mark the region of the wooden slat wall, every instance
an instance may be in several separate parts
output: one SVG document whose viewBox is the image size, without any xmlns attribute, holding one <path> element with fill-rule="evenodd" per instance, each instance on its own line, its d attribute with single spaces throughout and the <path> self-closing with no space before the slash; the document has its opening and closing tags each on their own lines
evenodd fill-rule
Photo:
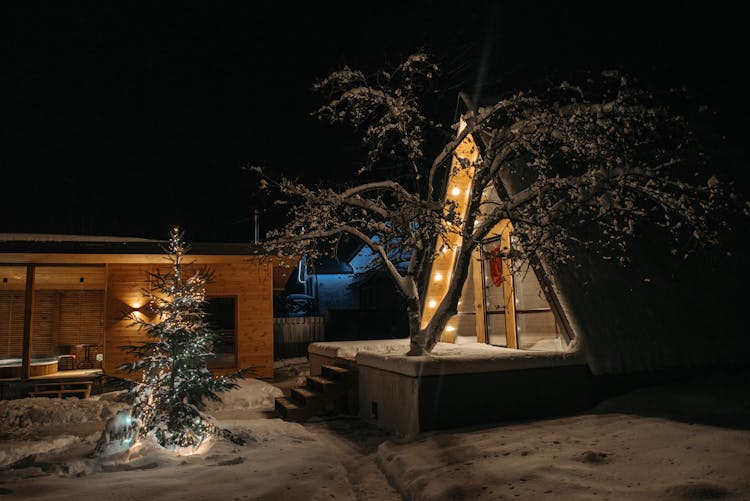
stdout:
<svg viewBox="0 0 750 501">
<path fill-rule="evenodd" d="M 324 317 L 287 317 L 274 318 L 274 356 L 276 360 L 299 357 L 308 357 L 308 344 L 325 340 L 325 330 Z"/>
<path fill-rule="evenodd" d="M 207 295 L 237 295 L 237 342 L 238 368 L 257 366 L 253 377 L 273 377 L 273 274 L 271 265 L 254 260 L 249 262 L 211 265 L 214 275 L 214 280 L 207 288 Z"/>
<path fill-rule="evenodd" d="M 57 303 L 57 298 L 55 292 L 34 292 L 34 304 L 32 322 L 32 334 L 31 355 L 51 355 L 56 353 L 55 338 Z"/>
<path fill-rule="evenodd" d="M 107 269 L 107 282 L 105 330 L 105 344 L 103 366 L 105 373 L 127 377 L 129 375 L 117 371 L 118 366 L 133 361 L 123 349 L 124 346 L 141 344 L 146 338 L 135 327 L 131 326 L 131 320 L 123 318 L 130 310 L 131 305 L 143 305 L 144 299 L 141 289 L 149 287 L 148 273 L 155 271 L 147 264 L 108 264 Z"/>
<path fill-rule="evenodd" d="M 209 265 L 214 280 L 207 288 L 207 295 L 237 296 L 237 350 L 238 368 L 256 366 L 254 377 L 273 377 L 273 307 L 272 294 L 273 282 L 272 265 L 260 264 L 257 259 L 233 263 L 214 263 Z M 136 345 L 144 342 L 144 335 L 131 325 L 131 321 L 123 318 L 123 313 L 128 313 L 135 304 L 143 304 L 145 299 L 141 289 L 149 288 L 148 273 L 155 273 L 158 265 L 137 264 L 109 264 L 107 282 L 106 338 L 104 362 L 104 368 L 107 373 L 129 377 L 124 373 L 117 373 L 116 369 L 121 365 L 132 361 L 121 347 L 127 345 Z M 214 373 L 228 373 L 237 369 L 215 369 Z M 196 260 L 195 265 L 200 266 L 200 261 Z"/>
<path fill-rule="evenodd" d="M 10 358 L 20 358 L 22 353 L 23 332 L 24 322 L 24 291 L 0 291 L 0 356 Z"/>
<path fill-rule="evenodd" d="M 58 344 L 65 346 L 84 343 L 101 345 L 103 341 L 104 327 L 103 323 L 104 303 L 104 290 L 84 290 L 82 291 L 62 291 L 59 296 L 60 304 L 58 339 Z"/>
<path fill-rule="evenodd" d="M 77 290 L 81 289 L 90 290 L 104 290 L 105 271 L 103 266 L 37 266 L 35 272 L 34 287 L 36 291 L 43 290 Z"/>
<path fill-rule="evenodd" d="M 104 308 L 103 299 L 104 291 L 36 291 L 32 327 L 32 355 L 52 355 L 60 353 L 60 347 L 80 343 L 102 344 L 104 331 L 102 321 Z M 19 357 L 22 349 L 24 294 L 20 292 L 0 293 L 0 356 L 9 357 Z"/>
</svg>

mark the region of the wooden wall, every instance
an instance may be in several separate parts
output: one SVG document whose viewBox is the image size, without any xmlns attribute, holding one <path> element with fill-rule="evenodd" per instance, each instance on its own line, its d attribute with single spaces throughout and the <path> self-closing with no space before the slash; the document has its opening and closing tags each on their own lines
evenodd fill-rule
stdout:
<svg viewBox="0 0 750 501">
<path fill-rule="evenodd" d="M 237 368 L 215 369 L 214 373 L 230 373 L 238 368 L 257 367 L 251 377 L 266 378 L 273 376 L 273 266 L 269 263 L 261 263 L 256 259 L 249 260 L 245 257 L 232 262 L 207 263 L 208 268 L 213 272 L 213 282 L 207 286 L 207 296 L 235 296 L 237 300 Z M 156 272 L 157 264 L 109 263 L 107 267 L 107 296 L 104 368 L 106 373 L 128 377 L 127 373 L 117 372 L 117 368 L 124 363 L 132 361 L 121 347 L 144 342 L 144 334 L 139 332 L 123 315 L 130 313 L 135 306 L 142 306 L 147 299 L 141 290 L 149 288 L 148 274 Z M 198 258 L 192 258 L 197 266 L 203 264 Z"/>
</svg>

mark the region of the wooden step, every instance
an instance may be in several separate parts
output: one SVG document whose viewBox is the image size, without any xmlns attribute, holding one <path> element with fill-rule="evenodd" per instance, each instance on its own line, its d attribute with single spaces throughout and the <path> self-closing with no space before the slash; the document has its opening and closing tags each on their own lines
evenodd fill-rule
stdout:
<svg viewBox="0 0 750 501">
<path fill-rule="evenodd" d="M 285 397 L 275 397 L 275 411 L 287 420 L 296 421 L 305 419 L 310 416 L 308 414 L 309 411 L 305 409 L 304 405 L 300 405 Z"/>
<path fill-rule="evenodd" d="M 279 397 L 275 399 L 275 410 L 283 418 L 290 421 L 303 421 L 313 416 L 332 411 L 339 412 L 356 413 L 357 395 L 356 372 L 345 367 L 322 365 L 322 372 L 327 376 L 307 376 L 305 386 L 294 387 L 290 389 L 289 397 Z"/>
<path fill-rule="evenodd" d="M 322 395 L 305 387 L 295 387 L 290 390 L 290 396 L 293 401 L 299 404 L 304 405 L 310 405 L 316 403 L 322 399 Z"/>
<path fill-rule="evenodd" d="M 306 376 L 307 387 L 314 391 L 318 393 L 325 394 L 332 391 L 332 389 L 336 387 L 336 383 L 332 380 L 321 376 Z"/>
<path fill-rule="evenodd" d="M 323 364 L 321 367 L 321 376 L 333 380 L 344 380 L 348 379 L 353 375 L 353 371 L 347 368 L 339 366 Z"/>
</svg>

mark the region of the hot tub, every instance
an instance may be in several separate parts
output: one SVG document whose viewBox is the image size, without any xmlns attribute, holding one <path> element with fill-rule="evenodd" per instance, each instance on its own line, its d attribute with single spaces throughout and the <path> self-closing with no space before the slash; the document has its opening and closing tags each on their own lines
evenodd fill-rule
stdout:
<svg viewBox="0 0 750 501">
<path fill-rule="evenodd" d="M 52 374 L 58 372 L 58 357 L 47 355 L 33 355 L 31 358 L 30 377 Z M 21 372 L 22 360 L 19 356 L 18 358 L 10 358 L 0 359 L 0 379 L 9 378 L 21 378 Z"/>
</svg>

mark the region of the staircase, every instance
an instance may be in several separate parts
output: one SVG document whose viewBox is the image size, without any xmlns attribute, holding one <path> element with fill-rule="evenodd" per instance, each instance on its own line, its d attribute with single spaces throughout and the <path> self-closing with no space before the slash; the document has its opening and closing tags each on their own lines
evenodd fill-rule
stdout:
<svg viewBox="0 0 750 501">
<path fill-rule="evenodd" d="M 311 417 L 330 412 L 340 412 L 356 414 L 357 410 L 357 376 L 356 369 L 334 365 L 321 365 L 321 375 L 314 375 L 306 376 L 306 382 L 304 386 L 291 388 L 289 397 L 276 397 L 275 402 L 275 410 L 283 419 L 291 421 L 305 421 Z"/>
</svg>

